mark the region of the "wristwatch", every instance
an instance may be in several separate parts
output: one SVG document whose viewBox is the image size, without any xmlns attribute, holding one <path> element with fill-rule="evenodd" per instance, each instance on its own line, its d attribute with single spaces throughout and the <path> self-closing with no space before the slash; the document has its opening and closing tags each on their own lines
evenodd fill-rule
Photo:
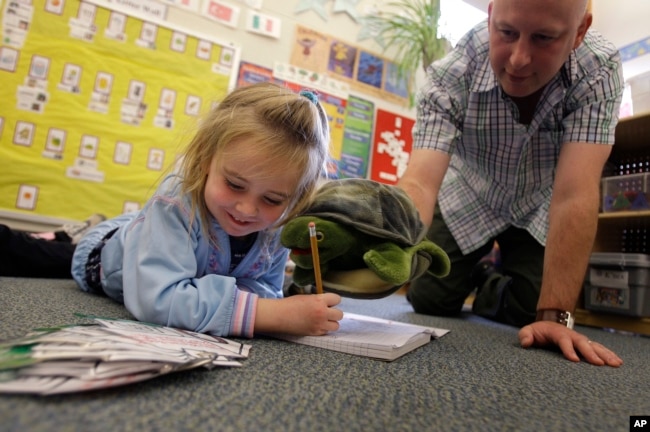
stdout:
<svg viewBox="0 0 650 432">
<path fill-rule="evenodd" d="M 542 309 L 537 311 L 536 321 L 551 321 L 556 322 L 565 326 L 570 329 L 573 329 L 574 325 L 574 315 L 570 312 L 557 309 Z"/>
</svg>

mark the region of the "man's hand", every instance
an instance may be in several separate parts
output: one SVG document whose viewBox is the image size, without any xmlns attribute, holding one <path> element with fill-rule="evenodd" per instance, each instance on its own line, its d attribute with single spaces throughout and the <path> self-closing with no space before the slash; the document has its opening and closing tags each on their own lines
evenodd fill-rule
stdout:
<svg viewBox="0 0 650 432">
<path fill-rule="evenodd" d="M 549 321 L 537 321 L 520 329 L 519 334 L 520 343 L 522 347 L 527 348 L 532 346 L 541 347 L 553 345 L 558 346 L 566 359 L 576 362 L 580 361 L 579 353 L 585 360 L 591 364 L 599 366 L 605 365 L 613 367 L 620 367 L 624 362 L 613 352 L 601 344 L 590 340 L 585 336 L 560 324 Z"/>
</svg>

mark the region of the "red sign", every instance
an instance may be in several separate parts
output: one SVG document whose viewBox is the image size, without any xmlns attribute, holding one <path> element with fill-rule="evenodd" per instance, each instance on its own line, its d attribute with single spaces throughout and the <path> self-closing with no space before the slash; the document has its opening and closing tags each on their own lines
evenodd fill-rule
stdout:
<svg viewBox="0 0 650 432">
<path fill-rule="evenodd" d="M 414 120 L 403 116 L 379 109 L 377 109 L 376 114 L 375 133 L 374 131 L 371 165 L 371 179 L 380 182 L 390 184 L 396 184 L 403 174 L 408 163 L 412 147 L 412 129 L 415 123 Z"/>
</svg>

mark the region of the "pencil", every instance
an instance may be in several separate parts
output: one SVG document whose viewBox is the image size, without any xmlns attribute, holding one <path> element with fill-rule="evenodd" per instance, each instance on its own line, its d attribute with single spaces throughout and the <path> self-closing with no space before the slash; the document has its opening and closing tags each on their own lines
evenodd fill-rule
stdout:
<svg viewBox="0 0 650 432">
<path fill-rule="evenodd" d="M 317 239 L 316 234 L 316 227 L 314 222 L 309 222 L 309 232 L 313 263 L 315 278 L 316 286 L 316 290 L 317 294 L 322 294 L 323 290 L 319 256 Z"/>
</svg>

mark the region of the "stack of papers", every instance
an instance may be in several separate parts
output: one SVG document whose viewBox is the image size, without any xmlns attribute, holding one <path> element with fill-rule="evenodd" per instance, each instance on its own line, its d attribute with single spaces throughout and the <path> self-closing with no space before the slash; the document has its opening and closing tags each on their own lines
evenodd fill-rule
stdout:
<svg viewBox="0 0 650 432">
<path fill-rule="evenodd" d="M 94 324 L 69 326 L 37 330 L 19 339 L 0 343 L 0 392 L 10 393 L 55 394 L 84 391 L 117 386 L 150 379 L 164 374 L 201 367 L 210 369 L 218 366 L 235 367 L 241 366 L 240 360 L 248 357 L 250 346 L 222 338 L 163 326 L 128 320 L 88 317 L 94 320 Z"/>
</svg>

